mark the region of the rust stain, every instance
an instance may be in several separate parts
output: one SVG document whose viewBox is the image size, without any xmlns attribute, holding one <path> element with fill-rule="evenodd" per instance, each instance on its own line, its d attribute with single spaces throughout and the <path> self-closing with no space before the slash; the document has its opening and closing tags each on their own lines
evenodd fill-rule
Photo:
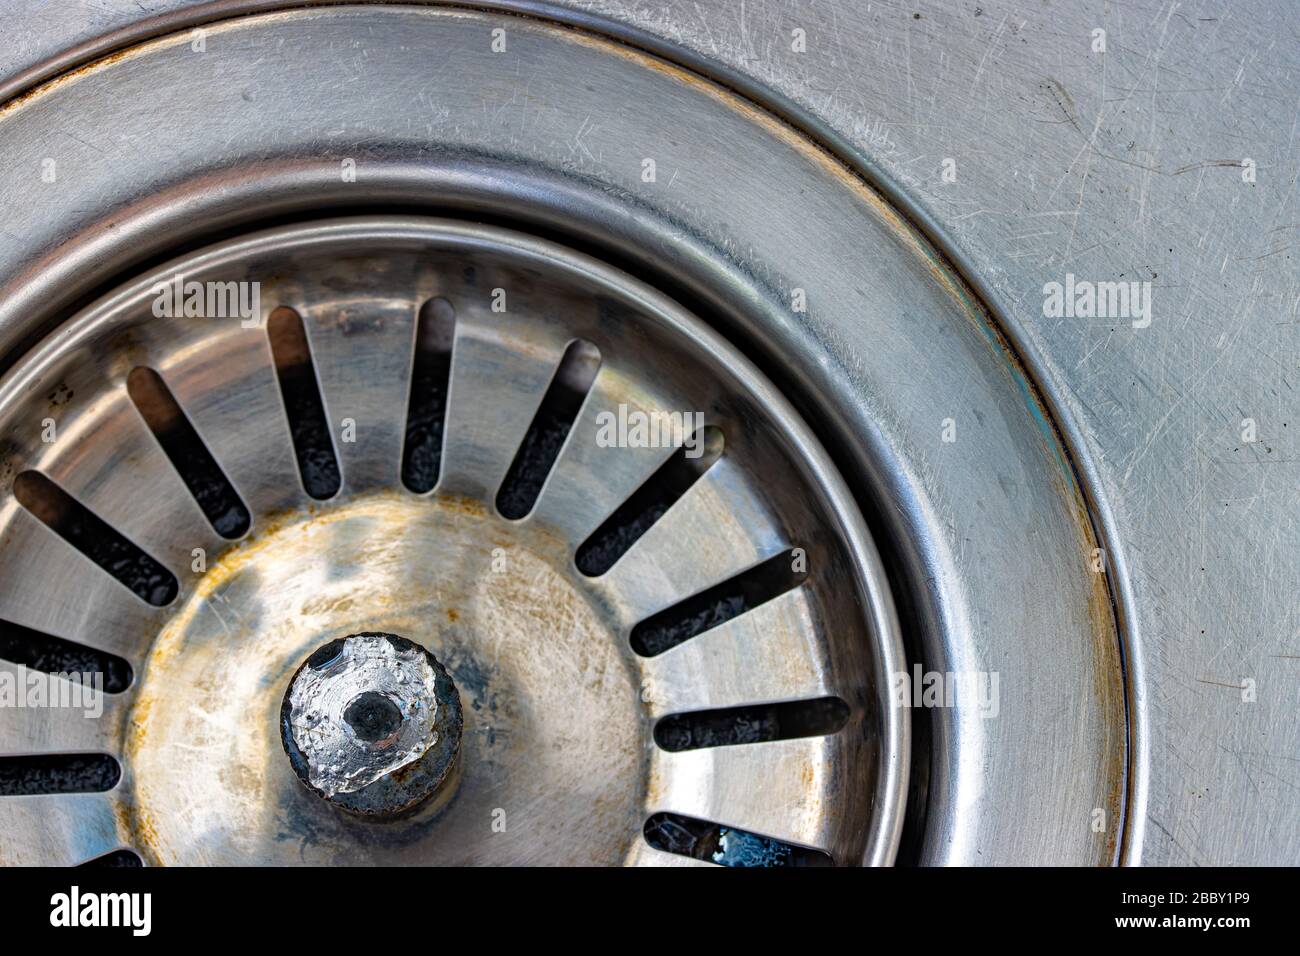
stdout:
<svg viewBox="0 0 1300 956">
<path fill-rule="evenodd" d="M 71 400 L 74 395 L 74 391 L 64 382 L 59 382 L 46 397 L 47 406 L 50 411 L 56 410 L 67 404 Z"/>
<path fill-rule="evenodd" d="M 1107 859 L 1118 866 L 1121 854 L 1127 791 L 1127 769 L 1130 745 L 1127 709 L 1127 692 L 1124 667 L 1120 652 L 1121 644 L 1118 614 L 1109 583 L 1109 555 L 1097 539 L 1091 514 L 1085 502 L 1077 496 L 1068 496 L 1066 488 L 1060 488 L 1061 496 L 1074 506 L 1067 510 L 1082 546 L 1079 567 L 1086 577 L 1088 611 L 1091 623 L 1093 688 L 1104 728 L 1101 756 L 1107 826 L 1105 831 Z M 1102 556 L 1101 571 L 1093 570 L 1093 555 L 1098 550 Z"/>
<path fill-rule="evenodd" d="M 487 509 L 484 503 L 474 498 L 457 495 L 437 495 L 438 504 L 450 510 L 455 513 L 475 517 L 484 517 L 487 513 Z"/>
<path fill-rule="evenodd" d="M 157 863 L 160 858 L 158 852 L 159 841 L 157 831 L 149 814 L 142 808 L 129 805 L 124 801 L 115 801 L 112 806 L 118 834 L 122 841 L 141 855 L 146 861 Z"/>
<path fill-rule="evenodd" d="M 43 83 L 14 97 L 0 106 L 0 119 L 38 97 L 54 91 L 100 69 L 108 67 L 128 58 L 134 53 L 138 51 L 139 47 L 130 47 L 107 55 L 91 62 L 58 75 Z"/>
</svg>

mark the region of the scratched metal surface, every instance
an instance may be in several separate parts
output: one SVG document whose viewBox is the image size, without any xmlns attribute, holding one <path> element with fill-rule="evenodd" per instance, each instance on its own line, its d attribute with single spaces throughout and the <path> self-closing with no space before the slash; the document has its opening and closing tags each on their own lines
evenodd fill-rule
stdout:
<svg viewBox="0 0 1300 956">
<path fill-rule="evenodd" d="M 937 224 L 1014 333 L 1059 409 L 1122 554 L 1136 717 L 1142 727 L 1135 767 L 1146 803 L 1131 833 L 1130 860 L 1153 864 L 1296 862 L 1300 857 L 1300 754 L 1294 717 L 1300 673 L 1300 608 L 1294 594 L 1300 538 L 1297 503 L 1297 271 L 1294 264 L 1299 8 L 1289 2 L 1022 6 L 1008 3 L 633 3 L 594 0 L 571 3 L 680 44 L 777 91 L 857 149 Z M 17 0 L 0 39 L 0 76 L 9 77 L 65 47 L 144 16 L 187 6 L 175 0 L 49 4 Z M 1096 280 L 1139 278 L 1153 285 L 1153 323 L 1144 330 L 1109 321 L 1042 317 L 1042 285 L 1070 273 Z M 807 53 L 789 51 L 790 30 L 807 30 Z M 1242 443 L 1242 418 L 1257 421 L 1259 442 Z M 1091 30 L 1107 30 L 1107 53 L 1091 52 Z M 940 179 L 946 157 L 957 160 L 957 183 Z M 1257 182 L 1243 182 L 1240 160 L 1257 163 Z M 1242 701 L 1243 678 L 1257 682 L 1257 700 Z"/>
<path fill-rule="evenodd" d="M 1300 697 L 1300 604 L 1294 595 L 1300 558 L 1300 347 L 1296 145 L 1300 82 L 1300 7 L 1293 3 L 1016 4 L 1012 3 L 626 3 L 594 0 L 583 7 L 618 17 L 743 71 L 798 102 L 868 155 L 937 221 L 988 288 L 1039 364 L 1039 381 L 1055 395 L 1088 456 L 1126 561 L 1132 605 L 1146 793 L 1145 820 L 1132 821 L 1132 858 L 1147 864 L 1300 863 L 1300 735 L 1294 716 Z M 1111 320 L 1042 318 L 1043 285 L 1071 273 L 1096 280 L 1135 278 L 1152 282 L 1153 322 L 1146 330 Z M 790 30 L 807 30 L 808 53 L 789 53 Z M 1243 418 L 1257 421 L 1259 442 L 1242 443 Z M 940 179 L 944 157 L 957 159 L 957 183 Z M 1092 29 L 1107 30 L 1106 54 L 1092 53 Z M 1256 183 L 1243 182 L 1241 159 L 1256 160 Z M 1242 701 L 1243 678 L 1256 681 L 1256 701 Z"/>
</svg>

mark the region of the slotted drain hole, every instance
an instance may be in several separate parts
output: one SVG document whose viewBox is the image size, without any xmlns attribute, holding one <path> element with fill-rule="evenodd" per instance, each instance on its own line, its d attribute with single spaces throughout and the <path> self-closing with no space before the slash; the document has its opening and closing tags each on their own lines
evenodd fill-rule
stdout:
<svg viewBox="0 0 1300 956">
<path fill-rule="evenodd" d="M 501 486 L 496 501 L 498 512 L 507 519 L 518 520 L 530 513 L 592 385 L 600 366 L 600 352 L 595 346 L 581 339 L 569 343 Z"/>
<path fill-rule="evenodd" d="M 705 426 L 701 434 L 693 434 L 690 443 L 676 450 L 667 461 L 605 520 L 576 551 L 575 562 L 580 571 L 587 576 L 598 576 L 607 572 L 722 455 L 724 447 L 723 431 L 715 426 Z M 700 449 L 699 455 L 692 455 L 691 449 Z"/>
<path fill-rule="evenodd" d="M 837 696 L 674 714 L 660 719 L 653 728 L 656 745 L 667 751 L 675 752 L 712 747 L 749 744 L 833 734 L 843 728 L 850 715 L 850 707 Z"/>
<path fill-rule="evenodd" d="M 178 592 L 178 581 L 166 568 L 39 472 L 26 470 L 15 478 L 13 488 L 14 496 L 26 510 L 118 581 L 148 603 L 160 607 L 172 603 Z"/>
<path fill-rule="evenodd" d="M 249 512 L 158 373 L 151 368 L 137 367 L 127 376 L 128 395 L 215 531 L 224 538 L 235 539 L 243 536 L 252 524 Z"/>
<path fill-rule="evenodd" d="M 61 753 L 32 755 L 0 756 L 0 796 L 20 796 L 50 794 L 101 792 L 114 788 L 121 777 L 120 765 L 111 755 L 91 753 Z"/>
<path fill-rule="evenodd" d="M 138 868 L 143 867 L 143 861 L 136 853 L 128 849 L 119 849 L 80 864 L 79 867 L 92 868 Z"/>
<path fill-rule="evenodd" d="M 648 617 L 633 627 L 630 638 L 634 652 L 645 657 L 656 656 L 777 597 L 798 586 L 806 579 L 801 549 L 793 548 L 781 552 L 763 562 Z"/>
<path fill-rule="evenodd" d="M 401 474 L 404 486 L 413 493 L 424 494 L 434 489 L 440 474 L 442 448 L 455 327 L 455 310 L 447 298 L 437 297 L 427 302 L 420 310 L 413 359 Z"/>
<path fill-rule="evenodd" d="M 830 855 L 822 851 L 787 843 L 735 828 L 673 813 L 662 812 L 653 815 L 644 823 L 643 832 L 648 844 L 658 850 L 724 866 L 740 868 L 761 867 L 797 867 L 834 866 L 834 861 Z"/>
<path fill-rule="evenodd" d="M 107 693 L 120 693 L 130 686 L 134 675 L 130 663 L 121 657 L 103 652 L 79 643 L 62 639 L 0 618 L 0 658 L 23 667 L 55 675 L 101 675 L 102 689 Z"/>
<path fill-rule="evenodd" d="M 282 306 L 275 309 L 267 319 L 267 334 L 277 374 L 303 488 L 313 499 L 326 500 L 335 496 L 341 488 L 341 475 L 306 333 L 300 316 L 292 309 Z"/>
</svg>

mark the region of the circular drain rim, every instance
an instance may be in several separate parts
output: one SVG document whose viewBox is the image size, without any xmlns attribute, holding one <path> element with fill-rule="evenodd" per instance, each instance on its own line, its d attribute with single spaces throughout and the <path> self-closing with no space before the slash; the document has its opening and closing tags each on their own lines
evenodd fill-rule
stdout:
<svg viewBox="0 0 1300 956">
<path fill-rule="evenodd" d="M 75 369 L 62 359 L 93 356 L 112 369 L 104 375 L 121 389 L 129 365 L 149 354 L 148 329 L 125 320 L 134 314 L 140 322 L 161 321 L 142 317 L 161 284 L 176 274 L 200 281 L 214 276 L 223 281 L 239 276 L 240 263 L 270 251 L 281 256 L 261 265 L 282 284 L 274 294 L 291 298 L 296 294 L 285 284 L 286 264 L 305 260 L 309 253 L 337 255 L 376 240 L 423 249 L 418 243 L 505 253 L 521 261 L 523 274 L 559 272 L 596 285 L 611 297 L 623 296 L 714 364 L 719 376 L 742 384 L 745 393 L 772 413 L 793 458 L 834 510 L 816 526 L 839 529 L 845 546 L 856 557 L 853 567 L 877 642 L 870 643 L 871 680 L 877 688 L 875 705 L 867 705 L 883 754 L 879 761 L 865 858 L 867 862 L 887 862 L 896 848 L 901 824 L 907 760 L 907 712 L 887 705 L 885 676 L 902 670 L 901 644 L 883 571 L 853 503 L 831 465 L 789 405 L 719 337 L 657 293 L 591 259 L 530 237 L 486 227 L 432 220 L 387 217 L 279 228 L 225 244 L 163 267 L 107 297 L 59 330 L 26 362 L 12 370 L 0 385 L 0 407 L 10 408 L 41 391 L 40 381 L 72 382 L 82 392 L 87 383 L 74 380 Z M 59 445 L 47 448 L 55 462 L 51 472 L 62 480 L 94 458 L 72 438 L 71 466 L 59 464 Z M 74 417 L 66 422 L 69 436 L 115 432 Z M 345 461 L 345 488 L 340 500 L 366 490 L 364 473 L 355 486 Z M 332 275 L 327 283 L 347 303 L 355 291 Z M 25 467 L 42 468 L 37 459 L 46 455 L 33 440 L 33 457 Z M 740 405 L 734 413 L 748 420 L 759 405 Z M 106 346 L 113 336 L 122 338 L 124 353 Z M 142 731 L 134 716 L 129 736 L 137 742 Z M 160 706 L 155 693 L 150 693 L 146 716 Z M 602 305 L 593 320 L 608 321 L 609 305 Z M 131 788 L 131 767 L 128 762 L 122 791 Z M 141 533 L 141 541 L 157 540 L 157 529 Z M 245 487 L 245 497 L 256 514 L 260 509 Z M 829 766 L 812 771 L 819 779 L 832 772 Z M 409 307 L 403 303 L 388 302 L 388 312 Z M 374 264 L 364 260 L 352 268 L 363 271 Z M 492 484 L 472 486 L 468 490 L 491 491 Z M 147 688 L 155 664 L 143 672 Z M 525 321 L 538 321 L 524 304 Z M 95 485 L 97 478 L 83 479 L 83 489 Z M 162 661 L 175 656 L 175 648 L 164 651 Z M 451 403 L 455 406 L 456 380 L 453 374 Z M 467 490 L 463 480 L 450 491 Z M 196 352 L 192 342 L 180 354 Z M 190 588 L 181 585 L 182 604 Z M 157 613 L 160 621 L 169 612 L 166 607 Z M 736 447 L 744 463 L 743 441 Z M 5 510 L 13 518 L 12 500 Z M 486 270 L 481 261 L 473 269 Z M 755 522 L 756 511 L 745 520 Z M 134 705 L 138 716 L 144 705 Z"/>
<path fill-rule="evenodd" d="M 475 75 L 487 90 L 505 61 L 474 45 L 494 25 L 507 28 L 531 78 L 532 105 L 552 87 L 566 96 L 545 102 L 556 114 L 531 117 L 524 140 L 510 124 L 488 123 L 479 97 L 438 99 L 448 112 L 427 132 L 443 147 L 433 154 L 410 139 L 410 115 L 393 101 L 417 75 L 435 83 L 439 68 L 396 51 L 367 77 L 369 95 L 350 128 L 369 131 L 363 178 L 341 189 L 332 161 L 354 138 L 314 127 L 309 60 L 295 66 L 293 83 L 262 85 L 302 126 L 279 137 L 284 155 L 249 157 L 240 143 L 199 128 L 186 132 L 202 156 L 173 156 L 166 174 L 123 156 L 80 155 L 74 202 L 42 202 L 43 286 L 27 262 L 0 262 L 0 333 L 10 345 L 51 315 L 41 309 L 123 263 L 122 249 L 148 254 L 151 231 L 164 224 L 173 235 L 195 235 L 194 212 L 212 229 L 249 219 L 249 208 L 273 212 L 360 202 L 491 212 L 599 244 L 622 261 L 660 277 L 663 256 L 682 292 L 767 362 L 788 393 L 825 412 L 823 435 L 867 480 L 862 488 L 896 560 L 918 643 L 912 650 L 930 669 L 994 670 L 1029 646 L 1054 682 L 1028 674 L 1003 688 L 1002 721 L 987 723 L 966 708 L 919 713 L 934 742 L 912 813 L 916 825 L 909 857 L 924 862 L 1112 862 L 1118 853 L 1125 809 L 1126 733 L 1116 627 L 1104 578 L 1087 567 L 1097 544 L 1068 459 L 1024 375 L 1003 350 L 998 331 L 963 285 L 921 237 L 837 162 L 737 97 L 667 63 L 582 34 L 488 13 L 367 9 L 245 18 L 214 25 L 230 67 L 260 38 L 289 33 L 294 57 L 350 17 L 367 16 L 368 44 L 419 37 L 419 49 L 455 52 L 456 85 Z M 152 41 L 37 90 L 3 118 L 18 155 L 37 168 L 41 130 L 76 113 L 86 79 L 107 68 L 138 76 L 146 59 L 164 65 L 187 38 Z M 984 458 L 948 448 L 936 468 L 937 429 L 887 393 L 896 382 L 911 383 L 925 401 L 945 394 L 961 380 L 963 403 L 982 411 Z M 639 188 L 618 146 L 673 141 L 706 161 L 676 169 L 671 195 Z M 791 323 L 787 295 L 791 258 L 888 276 L 884 287 L 855 288 L 827 273 L 818 276 L 819 308 Z M 224 116 L 229 127 L 240 126 L 240 112 L 204 94 L 214 84 L 192 60 L 155 88 L 188 104 L 182 114 Z M 911 344 L 862 334 L 862 315 L 904 315 L 929 352 L 919 367 Z M 352 105 L 347 94 L 331 99 L 331 130 L 346 129 Z M 123 175 L 151 199 L 143 204 L 111 187 Z M 20 173 L 0 186 L 18 201 L 31 197 Z M 1059 728 L 1064 751 L 1021 727 Z M 586 74 L 605 77 L 602 96 L 571 81 Z M 1060 767 L 1085 777 L 1067 793 L 1057 785 Z M 777 212 L 786 196 L 798 196 L 805 209 L 792 216 Z M 633 106 L 620 112 L 607 93 L 630 90 Z M 1101 835 L 1085 825 L 1096 807 L 1106 811 Z M 695 136 L 715 124 L 730 130 L 727 137 Z M 797 228 L 807 220 L 825 225 L 824 237 Z M 655 129 L 655 115 L 675 118 L 668 133 Z M 743 116 L 747 130 L 728 125 L 728 116 Z M 774 237 L 773 221 L 796 234 Z M 579 156 L 574 132 L 587 131 Z M 738 160 L 763 156 L 757 169 Z M 228 70 L 216 84 L 238 82 Z"/>
</svg>

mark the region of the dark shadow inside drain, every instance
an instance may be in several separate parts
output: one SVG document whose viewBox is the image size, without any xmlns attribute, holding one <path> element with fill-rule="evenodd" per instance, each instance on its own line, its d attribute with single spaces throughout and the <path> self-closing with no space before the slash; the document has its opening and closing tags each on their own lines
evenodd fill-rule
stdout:
<svg viewBox="0 0 1300 956">
<path fill-rule="evenodd" d="M 103 690 L 108 693 L 120 693 L 130 685 L 133 675 L 129 662 L 122 658 L 75 642 L 62 639 L 0 618 L 0 658 L 23 667 L 51 674 L 99 675 Z"/>
<path fill-rule="evenodd" d="M 694 435 L 690 444 L 679 449 L 587 538 L 576 552 L 575 562 L 580 571 L 587 576 L 597 576 L 605 573 L 658 521 L 721 456 L 725 444 L 722 430 L 714 426 L 707 426 Z"/>
<path fill-rule="evenodd" d="M 14 495 L 24 508 L 79 551 L 142 599 L 156 606 L 165 606 L 173 600 L 178 592 L 178 581 L 166 568 L 94 514 L 39 472 L 26 471 L 16 477 L 13 487 Z"/>
<path fill-rule="evenodd" d="M 648 844 L 661 851 L 729 867 L 745 868 L 833 866 L 832 857 L 823 851 L 791 844 L 712 822 L 670 813 L 653 814 L 646 822 L 642 831 Z"/>
<path fill-rule="evenodd" d="M 246 507 L 159 374 L 151 368 L 137 367 L 127 377 L 128 394 L 166 455 L 215 531 L 224 538 L 237 539 L 247 532 L 251 524 L 251 517 Z"/>
<path fill-rule="evenodd" d="M 673 714 L 659 720 L 654 729 L 654 739 L 660 748 L 674 752 L 711 747 L 750 744 L 833 734 L 842 729 L 850 714 L 850 707 L 838 697 L 820 698 Z"/>
<path fill-rule="evenodd" d="M 496 503 L 499 514 L 510 520 L 522 519 L 531 512 L 597 374 L 601 362 L 599 350 L 589 342 L 575 339 L 569 344 L 498 492 Z"/>
<path fill-rule="evenodd" d="M 121 777 L 120 765 L 111 755 L 91 753 L 61 753 L 14 756 L 0 756 L 0 797 L 9 796 L 96 792 L 111 790 Z"/>
<path fill-rule="evenodd" d="M 401 473 L 404 486 L 410 491 L 421 494 L 431 491 L 436 485 L 440 472 L 455 323 L 454 309 L 446 298 L 430 299 L 420 310 L 413 360 Z"/>
<path fill-rule="evenodd" d="M 720 625 L 798 586 L 807 575 L 792 549 L 783 551 L 765 561 L 661 611 L 636 624 L 629 635 L 634 652 L 642 656 L 655 656 L 704 632 Z"/>
<path fill-rule="evenodd" d="M 333 497 L 341 488 L 341 475 L 305 329 L 298 313 L 286 307 L 278 307 L 267 318 L 267 331 L 303 487 L 310 497 L 321 501 Z"/>
<path fill-rule="evenodd" d="M 84 862 L 77 866 L 87 868 L 138 868 L 143 867 L 143 861 L 134 851 L 127 849 L 120 849 Z"/>
</svg>

